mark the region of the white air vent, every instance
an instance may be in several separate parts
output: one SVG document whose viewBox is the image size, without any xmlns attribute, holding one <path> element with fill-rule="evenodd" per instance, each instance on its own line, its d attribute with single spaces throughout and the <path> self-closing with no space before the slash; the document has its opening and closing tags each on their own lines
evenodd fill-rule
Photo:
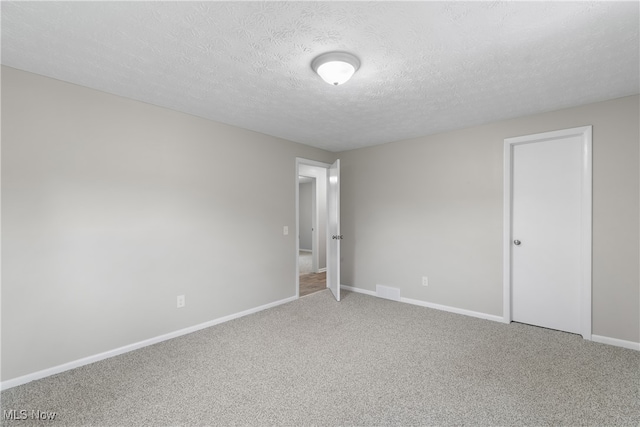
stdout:
<svg viewBox="0 0 640 427">
<path fill-rule="evenodd" d="M 400 301 L 400 289 L 382 285 L 376 285 L 376 296 L 382 298 L 396 301 Z"/>
</svg>

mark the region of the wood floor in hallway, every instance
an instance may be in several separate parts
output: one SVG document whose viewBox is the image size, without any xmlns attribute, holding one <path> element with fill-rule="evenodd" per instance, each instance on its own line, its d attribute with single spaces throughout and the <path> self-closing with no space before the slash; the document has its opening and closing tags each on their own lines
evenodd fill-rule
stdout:
<svg viewBox="0 0 640 427">
<path fill-rule="evenodd" d="M 322 290 L 326 289 L 326 271 L 321 273 L 313 273 L 301 275 L 299 279 L 300 285 L 299 296 L 302 297 L 313 293 Z"/>
</svg>

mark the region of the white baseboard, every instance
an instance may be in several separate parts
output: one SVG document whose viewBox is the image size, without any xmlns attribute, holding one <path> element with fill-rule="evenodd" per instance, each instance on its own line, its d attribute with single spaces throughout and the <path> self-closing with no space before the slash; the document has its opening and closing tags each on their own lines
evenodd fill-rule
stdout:
<svg viewBox="0 0 640 427">
<path fill-rule="evenodd" d="M 240 312 L 206 322 L 176 331 L 128 345 L 53 367 L 42 370 L 12 379 L 4 381 L 0 383 L 0 390 L 4 390 L 24 384 L 79 367 L 135 350 L 164 341 L 194 332 L 267 309 L 293 301 L 298 298 L 294 296 Z"/>
<path fill-rule="evenodd" d="M 507 323 L 502 316 L 499 316 L 452 307 L 403 297 L 400 297 L 399 303 L 400 302 L 425 307 L 469 316 L 503 323 Z M 341 285 L 341 288 L 347 290 L 358 293 L 366 294 L 372 296 L 377 297 L 377 292 L 363 289 L 344 285 Z"/>
<path fill-rule="evenodd" d="M 640 343 L 638 342 L 628 341 L 604 336 L 594 335 L 592 333 L 591 340 L 596 342 L 629 349 L 633 350 L 640 351 Z"/>
<path fill-rule="evenodd" d="M 316 271 L 319 273 L 326 272 L 327 270 L 326 266 L 325 268 L 321 268 Z"/>
<path fill-rule="evenodd" d="M 434 309 L 468 316 L 494 321 L 502 323 L 506 323 L 502 316 L 493 315 L 485 313 L 479 312 L 438 304 L 407 298 L 401 297 L 400 302 L 402 302 L 410 304 Z"/>
<path fill-rule="evenodd" d="M 299 248 L 300 253 L 301 252 L 305 252 L 312 253 L 312 250 L 311 249 L 307 249 Z"/>
</svg>

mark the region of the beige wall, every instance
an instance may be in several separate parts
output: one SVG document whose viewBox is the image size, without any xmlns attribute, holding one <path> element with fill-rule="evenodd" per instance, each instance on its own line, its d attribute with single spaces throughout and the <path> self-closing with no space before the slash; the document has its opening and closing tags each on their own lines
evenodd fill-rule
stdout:
<svg viewBox="0 0 640 427">
<path fill-rule="evenodd" d="M 3 381 L 256 307 L 295 295 L 295 160 L 297 156 L 330 163 L 336 155 L 321 150 L 12 69 L 2 67 L 2 377 Z M 176 310 L 176 295 L 186 295 L 186 308 Z M 289 225 L 289 236 L 283 236 L 284 225 Z"/>
<path fill-rule="evenodd" d="M 610 101 L 368 148 L 340 153 L 342 168 L 341 206 L 342 210 L 342 283 L 371 291 L 379 284 L 398 287 L 404 297 L 497 316 L 502 316 L 502 267 L 503 142 L 505 138 L 593 124 L 593 334 L 640 343 L 639 214 L 639 102 L 638 95 Z M 420 280 L 423 275 L 429 276 L 429 287 L 423 287 Z"/>
</svg>

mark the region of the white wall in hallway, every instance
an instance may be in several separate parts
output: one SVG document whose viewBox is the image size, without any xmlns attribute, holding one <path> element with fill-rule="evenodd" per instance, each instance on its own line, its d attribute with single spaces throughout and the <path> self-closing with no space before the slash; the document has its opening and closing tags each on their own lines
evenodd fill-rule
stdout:
<svg viewBox="0 0 640 427">
<path fill-rule="evenodd" d="M 302 250 L 311 251 L 312 249 L 312 209 L 313 183 L 311 182 L 299 183 L 299 210 L 300 244 L 299 248 Z"/>
</svg>

